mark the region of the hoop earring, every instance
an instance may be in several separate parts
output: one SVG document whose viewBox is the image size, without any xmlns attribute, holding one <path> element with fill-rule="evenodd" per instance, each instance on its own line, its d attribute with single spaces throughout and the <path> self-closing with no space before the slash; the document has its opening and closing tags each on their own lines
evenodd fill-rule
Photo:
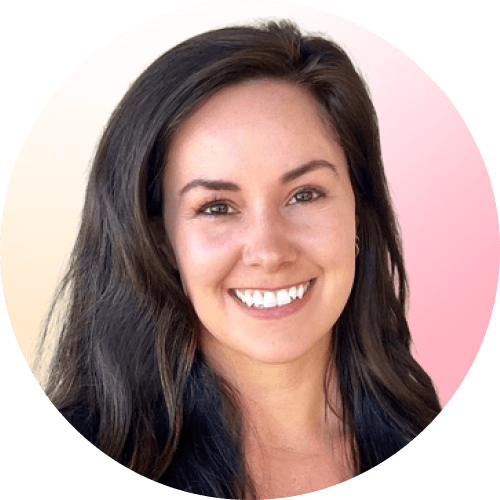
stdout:
<svg viewBox="0 0 500 500">
<path fill-rule="evenodd" d="M 360 252 L 359 243 L 359 236 L 356 235 L 355 240 L 355 254 L 357 258 Z"/>
</svg>

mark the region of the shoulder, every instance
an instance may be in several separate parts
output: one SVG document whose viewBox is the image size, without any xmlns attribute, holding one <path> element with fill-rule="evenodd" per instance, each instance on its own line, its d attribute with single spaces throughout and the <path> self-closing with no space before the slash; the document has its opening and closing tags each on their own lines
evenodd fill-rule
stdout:
<svg viewBox="0 0 500 500">
<path fill-rule="evenodd" d="M 78 406 L 61 408 L 59 410 L 68 422 L 81 434 L 88 440 L 94 443 L 96 442 L 99 422 L 98 416 L 95 412 L 91 412 L 87 406 L 82 404 Z"/>
</svg>

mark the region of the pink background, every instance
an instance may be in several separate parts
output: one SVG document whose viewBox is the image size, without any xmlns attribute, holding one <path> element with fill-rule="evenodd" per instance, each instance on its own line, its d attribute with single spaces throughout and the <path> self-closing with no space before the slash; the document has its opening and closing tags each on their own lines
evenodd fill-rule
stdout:
<svg viewBox="0 0 500 500">
<path fill-rule="evenodd" d="M 415 345 L 416 356 L 436 384 L 442 403 L 446 404 L 458 388 L 473 363 L 486 331 L 493 307 L 498 280 L 500 247 L 499 242 L 498 219 L 492 187 L 483 160 L 471 134 L 459 113 L 438 86 L 411 60 L 388 43 L 373 35 L 367 35 L 365 50 L 356 55 L 359 65 L 368 77 L 374 104 L 379 117 L 384 164 L 401 226 L 410 288 L 409 322 Z"/>
<path fill-rule="evenodd" d="M 305 30 L 325 32 L 347 49 L 367 80 L 379 118 L 383 156 L 386 172 L 401 225 L 410 286 L 409 322 L 415 345 L 415 356 L 434 381 L 443 404 L 447 403 L 460 385 L 472 364 L 485 334 L 493 306 L 498 278 L 500 246 L 497 215 L 492 188 L 485 166 L 475 142 L 460 115 L 443 92 L 412 60 L 383 39 L 355 24 L 339 18 L 320 16 L 319 11 L 304 19 L 297 8 L 288 12 L 279 4 L 273 4 L 275 16 L 290 16 Z M 165 36 L 168 19 L 155 20 L 125 35 L 100 51 L 70 77 L 53 97 L 32 129 L 20 155 L 10 183 L 3 221 L 4 247 L 3 282 L 12 325 L 27 358 L 32 358 L 38 328 L 73 243 L 79 221 L 88 166 L 103 127 L 114 107 L 130 84 L 147 65 L 169 47 L 191 35 L 224 23 L 222 18 L 215 23 L 202 16 L 193 24 L 195 9 L 181 11 L 178 25 L 186 28 Z M 26 299 L 31 303 L 29 314 L 25 308 Z M 241 3 L 231 3 L 241 10 Z"/>
</svg>

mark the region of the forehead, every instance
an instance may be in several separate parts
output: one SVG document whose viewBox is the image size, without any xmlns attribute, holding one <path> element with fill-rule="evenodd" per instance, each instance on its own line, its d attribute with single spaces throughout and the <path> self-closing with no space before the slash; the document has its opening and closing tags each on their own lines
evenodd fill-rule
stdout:
<svg viewBox="0 0 500 500">
<path fill-rule="evenodd" d="M 258 165 L 262 168 L 277 165 L 289 168 L 318 157 L 344 155 L 318 103 L 309 92 L 296 84 L 277 80 L 255 80 L 225 88 L 210 98 L 186 119 L 173 136 L 167 159 L 167 177 L 186 178 L 202 170 L 208 173 L 214 170 L 220 172 Z"/>
</svg>

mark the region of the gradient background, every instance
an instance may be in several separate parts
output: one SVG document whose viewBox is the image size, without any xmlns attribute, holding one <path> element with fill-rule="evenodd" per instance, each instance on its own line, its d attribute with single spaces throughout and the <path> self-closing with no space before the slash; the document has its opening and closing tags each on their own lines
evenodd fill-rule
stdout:
<svg viewBox="0 0 500 500">
<path fill-rule="evenodd" d="M 497 285 L 499 251 L 498 222 L 490 180 L 476 145 L 461 116 L 438 86 L 411 60 L 381 38 L 352 23 L 303 6 L 273 2 L 230 2 L 223 6 L 214 4 L 172 14 L 135 29 L 96 53 L 103 45 L 141 23 L 174 9 L 146 1 L 143 16 L 121 10 L 127 22 L 113 20 L 110 0 L 107 15 L 87 18 L 88 30 L 78 27 L 82 13 L 74 9 L 46 12 L 53 2 L 45 3 L 43 12 L 31 12 L 56 34 L 54 38 L 30 23 L 31 30 L 24 29 L 22 12 L 12 40 L 25 39 L 12 61 L 14 101 L 4 137 L 14 150 L 7 170 L 13 169 L 2 218 L 2 277 L 10 319 L 23 353 L 30 360 L 38 329 L 76 235 L 89 162 L 106 119 L 131 82 L 154 59 L 174 43 L 213 26 L 270 15 L 292 17 L 305 29 L 327 32 L 348 49 L 367 79 L 380 120 L 384 161 L 402 229 L 410 286 L 410 324 L 415 341 L 416 357 L 436 382 L 442 402 L 446 404 L 460 385 L 475 358 L 489 322 Z M 310 5 L 339 14 L 378 32 L 413 57 L 436 80 L 454 101 L 472 130 L 484 140 L 480 147 L 493 181 L 498 164 L 491 147 L 495 128 L 481 129 L 488 116 L 494 116 L 488 98 L 488 58 L 487 15 L 441 10 L 434 8 L 436 18 L 427 19 L 392 2 L 376 2 L 380 11 L 345 10 L 345 6 L 326 6 L 312 1 Z M 165 494 L 165 489 L 121 469 L 69 431 L 34 381 L 15 346 L 1 352 L 17 364 L 1 377 L 14 397 L 13 419 L 18 437 L 23 436 L 24 449 L 16 438 L 12 445 L 12 456 L 19 457 L 16 468 L 25 468 L 28 454 L 34 462 L 28 469 L 45 470 L 44 484 L 54 488 L 49 476 L 62 467 L 70 468 L 62 474 L 78 474 L 70 467 L 76 453 L 64 448 L 69 442 L 78 447 L 78 454 L 90 452 L 89 461 L 104 460 L 106 473 L 117 473 L 120 481 L 133 477 L 132 486 Z M 490 382 L 488 374 L 454 406 L 462 390 L 425 434 L 391 460 L 376 469 L 391 474 L 396 461 L 403 471 L 413 462 L 414 474 L 407 477 L 413 491 L 415 478 L 430 485 L 432 476 L 450 491 L 443 464 L 454 460 L 453 446 L 463 460 L 471 457 L 467 440 L 476 442 L 490 410 L 481 410 Z M 378 481 L 371 472 L 334 489 L 350 495 L 368 481 L 369 489 Z M 474 60 L 474 38 L 466 40 L 450 27 L 464 21 L 476 40 L 482 41 L 483 59 Z M 460 477 L 456 492 L 464 493 L 462 462 L 450 468 L 449 477 Z M 99 37 L 79 46 L 72 30 L 87 38 L 96 27 Z M 100 470 L 85 471 L 97 480 L 87 485 L 89 494 L 98 490 Z M 398 28 L 391 31 L 383 21 L 389 13 Z M 62 438 L 40 438 L 50 428 Z M 428 466 L 437 455 L 441 473 Z M 487 458 L 481 461 L 481 479 L 489 467 Z M 42 457 L 54 450 L 54 465 Z M 475 464 L 465 460 L 469 478 Z M 46 50 L 37 52 L 36 45 L 46 42 Z M 451 427 L 455 433 L 442 440 Z M 452 71 L 448 81 L 443 69 Z M 48 420 L 31 415 L 43 413 Z M 30 434 L 37 442 L 29 446 Z M 399 38 L 407 30 L 411 36 Z"/>
</svg>

